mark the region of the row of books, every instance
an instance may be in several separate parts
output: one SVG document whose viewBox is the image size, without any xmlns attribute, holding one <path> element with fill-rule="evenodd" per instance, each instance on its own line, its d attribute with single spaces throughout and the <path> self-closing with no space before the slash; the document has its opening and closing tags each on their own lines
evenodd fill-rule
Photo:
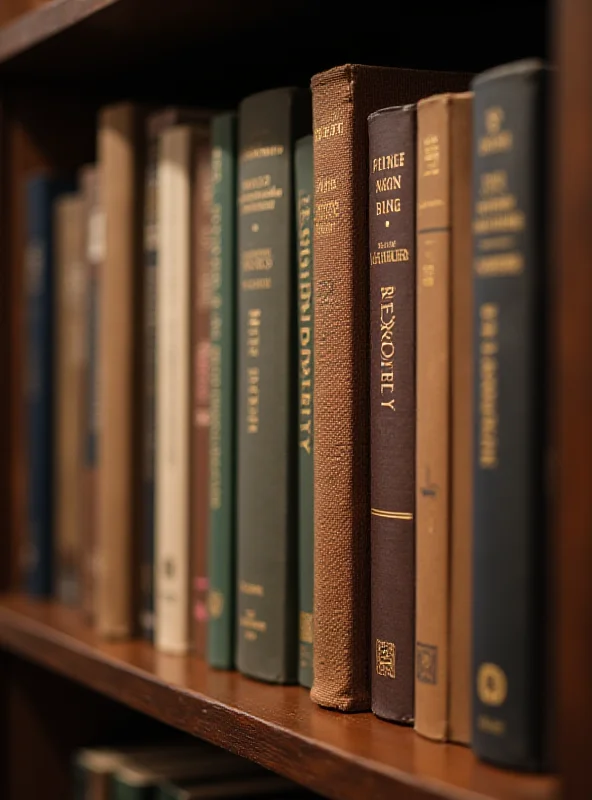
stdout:
<svg viewBox="0 0 592 800">
<path fill-rule="evenodd" d="M 214 800 L 230 798 L 268 798 L 272 800 L 283 798 L 316 798 L 314 793 L 247 760 L 203 742 L 186 745 L 166 743 L 84 748 L 76 752 L 73 759 L 72 794 L 74 800 Z"/>
<path fill-rule="evenodd" d="M 140 627 L 159 649 L 174 653 L 196 652 L 216 668 L 236 668 L 255 679 L 308 686 L 316 704 L 342 711 L 372 710 L 381 718 L 414 726 L 425 737 L 471 745 L 479 756 L 502 765 L 533 769 L 545 766 L 546 679 L 544 514 L 545 384 L 545 66 L 528 60 L 476 76 L 349 65 L 316 75 L 309 89 L 279 88 L 249 96 L 236 111 L 216 114 L 194 109 L 153 110 L 129 102 L 104 109 L 98 117 L 97 165 L 85 166 L 76 184 L 39 176 L 29 184 L 29 228 L 30 589 L 81 605 L 104 637 L 128 637 Z"/>
</svg>

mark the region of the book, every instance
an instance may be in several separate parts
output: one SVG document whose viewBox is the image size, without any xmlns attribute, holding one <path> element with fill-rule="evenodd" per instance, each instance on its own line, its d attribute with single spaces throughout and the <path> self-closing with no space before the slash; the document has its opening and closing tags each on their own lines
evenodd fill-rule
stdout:
<svg viewBox="0 0 592 800">
<path fill-rule="evenodd" d="M 139 560 L 137 556 L 141 514 L 141 443 L 142 423 L 141 382 L 142 293 L 142 236 L 145 142 L 145 120 L 149 108 L 125 102 L 103 108 L 99 113 L 97 150 L 105 229 L 105 249 L 101 272 L 101 299 L 99 305 L 99 352 L 100 464 L 98 487 L 98 513 L 96 583 L 96 627 L 102 637 L 117 639 L 126 638 L 137 630 L 139 597 Z"/>
<path fill-rule="evenodd" d="M 192 393 L 190 471 L 191 493 L 190 525 L 192 544 L 192 598 L 193 622 L 192 639 L 194 651 L 198 657 L 205 658 L 207 649 L 208 603 L 208 559 L 210 511 L 209 495 L 210 397 L 210 320 L 211 298 L 211 219 L 212 197 L 211 164 L 211 126 L 203 124 L 195 139 L 192 164 L 191 213 L 192 236 L 191 269 L 191 388 Z"/>
<path fill-rule="evenodd" d="M 85 350 L 84 400 L 83 419 L 84 433 L 83 456 L 83 515 L 81 535 L 82 558 L 81 562 L 82 582 L 81 606 L 87 623 L 94 624 L 96 595 L 95 589 L 96 575 L 98 512 L 97 496 L 99 461 L 99 382 L 98 326 L 100 294 L 100 274 L 105 251 L 105 233 L 104 216 L 100 193 L 99 176 L 96 165 L 87 165 L 79 172 L 79 184 L 83 199 L 84 252 L 83 256 L 86 279 L 85 314 L 86 319 L 84 336 Z"/>
<path fill-rule="evenodd" d="M 416 399 L 415 393 L 416 325 L 416 105 L 409 105 L 380 109 L 368 117 L 369 152 L 370 374 L 371 564 L 371 688 L 373 712 L 382 718 L 411 724 L 414 714 L 415 581 L 415 466 Z"/>
<path fill-rule="evenodd" d="M 415 730 L 429 738 L 470 744 L 471 523 L 472 383 L 471 225 L 472 93 L 435 95 L 419 102 L 417 113 L 417 316 L 416 563 L 416 623 Z"/>
<path fill-rule="evenodd" d="M 83 413 L 84 408 L 85 312 L 86 279 L 84 261 L 84 201 L 80 192 L 59 196 L 54 205 L 55 322 L 53 331 L 54 355 L 54 434 L 53 467 L 54 481 L 55 593 L 58 600 L 66 605 L 79 606 L 81 597 L 83 506 L 83 454 L 84 436 Z"/>
<path fill-rule="evenodd" d="M 294 227 L 293 162 L 294 140 L 310 131 L 310 96 L 308 90 L 285 88 L 258 93 L 243 100 L 239 109 L 238 219 L 238 455 L 237 666 L 242 673 L 272 682 L 287 683 L 297 680 L 297 481 L 297 322 L 294 296 L 296 277 Z"/>
<path fill-rule="evenodd" d="M 298 477 L 299 511 L 298 515 L 299 627 L 298 679 L 300 684 L 308 688 L 312 688 L 313 646 L 313 587 L 314 521 L 313 460 L 314 438 L 313 427 L 314 315 L 312 303 L 313 277 L 312 239 L 313 235 L 313 141 L 312 134 L 297 140 L 295 150 L 295 188 L 296 236 L 298 251 L 298 280 L 297 307 L 299 330 L 298 342 L 299 350 L 299 473 Z"/>
<path fill-rule="evenodd" d="M 470 76 L 347 64 L 316 75 L 312 78 L 315 193 L 314 227 L 315 313 L 314 422 L 315 440 L 314 473 L 314 505 L 315 546 L 314 557 L 314 679 L 311 696 L 317 704 L 345 711 L 367 710 L 370 706 L 370 563 L 369 372 L 368 143 L 367 115 L 383 107 L 414 102 L 437 91 L 466 89 Z"/>
<path fill-rule="evenodd" d="M 303 791 L 298 785 L 282 777 L 270 773 L 261 775 L 243 776 L 228 780 L 221 779 L 212 781 L 167 783 L 160 786 L 156 795 L 156 800 L 214 800 L 214 798 L 249 797 L 276 797 L 290 796 L 296 793 L 300 796 Z"/>
<path fill-rule="evenodd" d="M 25 387 L 27 470 L 26 484 L 27 508 L 27 526 L 25 552 L 25 574 L 27 591 L 33 596 L 49 596 L 53 589 L 54 562 L 53 503 L 53 454 L 54 450 L 53 423 L 54 415 L 53 398 L 54 354 L 53 339 L 54 317 L 54 244 L 53 203 L 60 195 L 76 191 L 75 181 L 71 178 L 53 176 L 49 174 L 37 174 L 28 178 L 26 186 L 26 240 L 25 263 L 26 351 L 26 383 Z"/>
<path fill-rule="evenodd" d="M 158 175 L 158 239 L 159 265 L 157 273 L 156 332 L 157 365 L 156 375 L 155 570 L 155 644 L 158 649 L 173 653 L 187 653 L 191 645 L 191 605 L 190 590 L 191 568 L 190 492 L 191 396 L 191 213 L 192 169 L 194 146 L 194 131 L 190 125 L 175 125 L 162 131 L 159 138 Z"/>
<path fill-rule="evenodd" d="M 547 443 L 546 408 L 546 281 L 548 249 L 546 245 L 547 69 L 539 60 L 525 60 L 486 71 L 473 80 L 474 99 L 473 176 L 473 353 L 474 417 L 473 462 L 474 501 L 473 516 L 473 685 L 471 746 L 478 757 L 503 766 L 528 770 L 540 770 L 546 762 L 547 659 L 545 629 L 547 606 L 546 579 L 546 518 L 544 476 Z"/>
<path fill-rule="evenodd" d="M 157 213 L 158 173 L 158 137 L 166 129 L 179 124 L 193 124 L 207 121 L 209 112 L 189 107 L 180 106 L 161 109 L 149 115 L 146 124 L 147 149 L 145 166 L 144 259 L 144 338 L 142 372 L 143 402 L 143 456 L 142 460 L 143 480 L 143 511 L 141 527 L 142 533 L 140 547 L 140 585 L 141 591 L 140 628 L 145 639 L 152 640 L 154 633 L 154 551 L 155 529 L 154 511 L 155 497 L 155 428 L 156 410 L 155 406 L 156 358 L 156 293 L 158 256 Z"/>
<path fill-rule="evenodd" d="M 212 124 L 212 193 L 211 227 L 212 235 L 211 270 L 210 364 L 210 443 L 209 485 L 210 529 L 208 564 L 208 637 L 207 658 L 210 665 L 221 669 L 232 669 L 234 665 L 235 617 L 235 568 L 236 528 L 235 505 L 236 475 L 236 273 L 235 269 L 236 247 L 236 231 L 237 115 L 231 112 L 214 117 Z"/>
</svg>

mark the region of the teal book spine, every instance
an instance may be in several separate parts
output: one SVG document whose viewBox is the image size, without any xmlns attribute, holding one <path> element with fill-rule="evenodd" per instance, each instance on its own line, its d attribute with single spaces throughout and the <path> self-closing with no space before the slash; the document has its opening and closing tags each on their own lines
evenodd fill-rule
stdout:
<svg viewBox="0 0 592 800">
<path fill-rule="evenodd" d="M 313 472 L 313 386 L 314 320 L 312 298 L 313 274 L 313 219 L 312 212 L 314 192 L 313 163 L 313 136 L 309 135 L 297 140 L 295 148 L 295 187 L 296 235 L 298 258 L 298 287 L 297 298 L 299 362 L 299 418 L 298 422 L 299 438 L 299 525 L 298 529 L 299 599 L 299 647 L 298 680 L 303 687 L 311 688 L 313 677 L 313 561 L 314 539 Z"/>
<path fill-rule="evenodd" d="M 311 100 L 308 90 L 275 89 L 250 96 L 241 103 L 239 112 L 237 304 L 238 310 L 237 354 L 238 372 L 237 579 L 237 667 L 244 674 L 274 683 L 295 683 L 298 679 L 298 503 L 297 418 L 298 414 L 297 319 L 295 298 L 297 291 L 296 244 L 294 226 L 294 141 L 312 131 Z"/>
<path fill-rule="evenodd" d="M 211 666 L 222 669 L 234 668 L 235 608 L 235 553 L 236 395 L 236 176 L 237 115 L 231 112 L 217 116 L 212 122 L 212 218 L 210 345 L 210 514 L 208 624 L 207 659 Z"/>
</svg>

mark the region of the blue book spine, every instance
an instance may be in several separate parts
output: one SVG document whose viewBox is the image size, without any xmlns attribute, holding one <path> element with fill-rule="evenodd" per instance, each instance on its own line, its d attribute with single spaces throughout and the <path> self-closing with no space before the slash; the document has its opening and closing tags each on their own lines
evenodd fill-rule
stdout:
<svg viewBox="0 0 592 800">
<path fill-rule="evenodd" d="M 53 563 L 52 509 L 53 369 L 53 202 L 60 194 L 75 190 L 75 182 L 44 176 L 32 177 L 27 184 L 26 313 L 27 338 L 26 345 L 26 368 L 27 372 L 26 401 L 28 473 L 27 496 L 27 552 L 26 585 L 29 593 L 36 596 L 49 596 L 52 591 Z"/>
</svg>

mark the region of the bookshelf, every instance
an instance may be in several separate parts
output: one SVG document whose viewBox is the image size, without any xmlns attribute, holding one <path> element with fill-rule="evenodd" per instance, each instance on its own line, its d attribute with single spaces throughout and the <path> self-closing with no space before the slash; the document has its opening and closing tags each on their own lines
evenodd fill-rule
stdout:
<svg viewBox="0 0 592 800">
<path fill-rule="evenodd" d="M 592 273 L 588 266 L 592 246 L 591 203 L 592 171 L 592 6 L 588 0 L 498 2 L 488 13 L 488 37 L 466 36 L 465 28 L 483 31 L 485 13 L 476 2 L 468 12 L 459 0 L 434 7 L 428 26 L 420 18 L 427 9 L 410 10 L 405 22 L 410 35 L 375 52 L 377 10 L 355 19 L 334 20 L 330 11 L 304 3 L 257 0 L 247 5 L 233 0 L 48 0 L 11 0 L 0 12 L 0 362 L 3 373 L 0 402 L 0 588 L 7 593 L 0 597 L 0 743 L 0 798 L 25 800 L 43 785 L 45 798 L 63 798 L 71 748 L 93 741 L 105 727 L 134 710 L 235 751 L 334 799 L 388 796 L 398 799 L 499 800 L 578 800 L 592 795 L 588 753 L 592 732 L 592 585 L 588 576 L 592 555 L 592 463 L 589 456 L 592 443 Z M 554 264 L 552 275 L 555 303 L 548 330 L 554 344 L 551 419 L 555 447 L 549 473 L 553 491 L 554 618 L 549 620 L 555 641 L 557 777 L 524 776 L 480 765 L 466 748 L 431 743 L 404 728 L 384 723 L 368 714 L 340 715 L 314 707 L 303 689 L 260 685 L 233 673 L 215 673 L 193 658 L 166 657 L 141 642 L 103 643 L 72 612 L 55 604 L 34 603 L 15 593 L 20 578 L 16 544 L 24 528 L 23 423 L 19 391 L 22 378 L 22 310 L 20 306 L 23 231 L 22 176 L 32 168 L 77 166 L 94 157 L 95 113 L 100 104 L 127 96 L 170 103 L 191 99 L 204 105 L 228 107 L 245 94 L 269 86 L 269 63 L 273 63 L 275 83 L 306 82 L 315 71 L 346 61 L 475 70 L 530 54 L 549 55 L 558 67 L 551 119 L 558 159 L 549 165 L 553 175 Z M 255 33 L 269 42 L 265 57 L 251 58 Z M 210 67 L 228 61 L 241 69 Z M 206 76 L 201 87 L 195 79 L 200 71 Z"/>
</svg>

